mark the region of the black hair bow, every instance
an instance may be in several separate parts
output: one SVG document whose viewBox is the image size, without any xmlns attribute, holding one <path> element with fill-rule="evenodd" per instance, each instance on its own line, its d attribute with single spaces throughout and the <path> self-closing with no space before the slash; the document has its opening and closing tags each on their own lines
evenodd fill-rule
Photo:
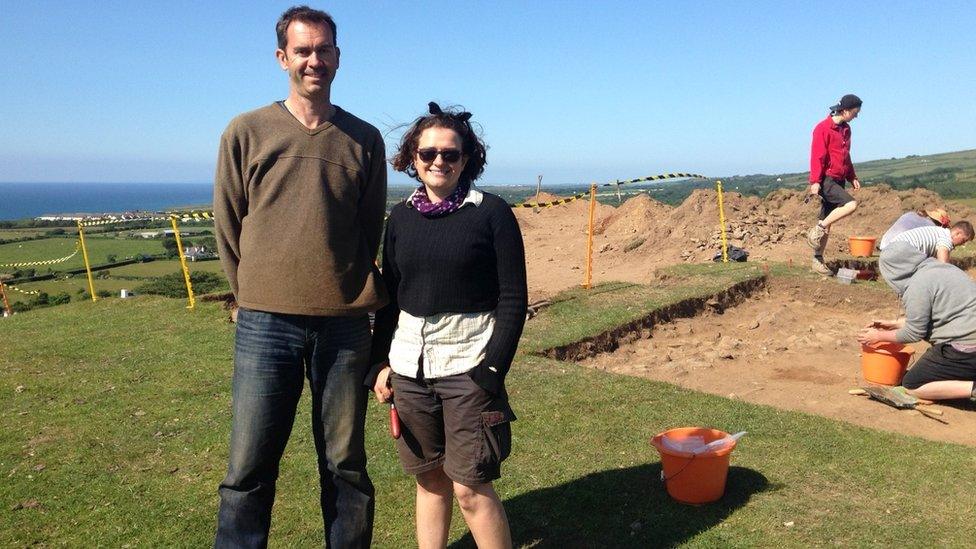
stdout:
<svg viewBox="0 0 976 549">
<path fill-rule="evenodd" d="M 453 118 L 461 122 L 466 122 L 472 117 L 472 113 L 466 111 L 457 114 L 449 113 L 445 113 Z M 441 108 L 437 103 L 432 101 L 428 103 L 429 113 L 436 116 L 445 114 Z"/>
</svg>

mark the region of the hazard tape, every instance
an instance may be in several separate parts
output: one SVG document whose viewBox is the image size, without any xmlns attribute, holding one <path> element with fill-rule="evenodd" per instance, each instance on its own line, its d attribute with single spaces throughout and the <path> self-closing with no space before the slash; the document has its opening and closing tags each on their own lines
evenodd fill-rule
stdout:
<svg viewBox="0 0 976 549">
<path fill-rule="evenodd" d="M 193 211 L 181 212 L 177 211 L 175 212 L 167 212 L 168 218 L 176 218 L 181 221 L 197 221 L 214 220 L 214 215 L 212 211 Z"/>
<path fill-rule="evenodd" d="M 547 208 L 572 202 L 586 196 L 589 192 L 581 192 L 570 197 L 547 202 L 525 203 L 513 204 L 509 204 L 510 207 L 515 208 Z"/>
<path fill-rule="evenodd" d="M 598 186 L 603 187 L 620 186 L 620 185 L 661 180 L 681 178 L 702 179 L 709 179 L 701 174 L 681 173 L 668 173 L 621 181 L 617 181 L 603 184 Z M 568 203 L 586 196 L 589 192 L 580 192 L 570 197 L 548 202 L 524 203 L 508 204 L 513 208 L 545 208 Z"/>
<path fill-rule="evenodd" d="M 79 222 L 83 227 L 96 226 L 139 221 L 167 221 L 174 217 L 182 221 L 197 221 L 214 220 L 214 215 L 212 211 L 194 211 L 169 211 L 158 214 L 154 214 L 136 217 L 119 217 L 115 216 L 93 217 L 83 219 Z"/>
<path fill-rule="evenodd" d="M 67 256 L 57 259 L 37 261 L 12 263 L 0 264 L 0 267 L 7 268 L 13 267 L 13 268 L 37 266 L 57 264 L 58 263 L 64 262 L 70 259 L 76 255 L 80 249 L 80 242 L 76 241 L 76 246 L 74 252 Z"/>
<path fill-rule="evenodd" d="M 121 223 L 139 221 L 151 221 L 159 218 L 153 217 L 138 217 L 130 218 L 108 217 L 104 217 L 100 218 L 87 218 L 78 222 L 83 227 L 97 226 Z"/>
<path fill-rule="evenodd" d="M 5 285 L 5 289 L 11 290 L 27 295 L 38 295 L 39 291 L 36 290 L 28 291 L 23 290 L 15 286 Z"/>
</svg>

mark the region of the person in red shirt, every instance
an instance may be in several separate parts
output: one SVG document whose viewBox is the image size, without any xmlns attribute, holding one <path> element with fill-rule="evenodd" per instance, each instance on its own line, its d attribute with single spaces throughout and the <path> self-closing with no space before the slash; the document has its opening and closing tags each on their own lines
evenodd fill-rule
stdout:
<svg viewBox="0 0 976 549">
<path fill-rule="evenodd" d="M 846 189 L 846 183 L 850 182 L 854 191 L 861 188 L 850 157 L 851 133 L 849 123 L 858 117 L 863 102 L 857 95 L 849 94 L 843 96 L 838 103 L 830 108 L 830 114 L 813 129 L 809 189 L 810 196 L 819 196 L 821 200 L 821 210 L 818 223 L 807 232 L 807 242 L 814 250 L 812 269 L 818 273 L 828 275 L 834 274 L 825 264 L 823 258 L 831 225 L 852 214 L 857 209 L 857 203 Z"/>
</svg>

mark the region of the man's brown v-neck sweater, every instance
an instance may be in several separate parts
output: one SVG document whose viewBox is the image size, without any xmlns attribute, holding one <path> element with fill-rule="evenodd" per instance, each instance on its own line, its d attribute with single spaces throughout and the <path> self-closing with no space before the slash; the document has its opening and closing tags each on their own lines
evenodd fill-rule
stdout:
<svg viewBox="0 0 976 549">
<path fill-rule="evenodd" d="M 215 181 L 214 208 L 216 237 L 223 267 L 238 303 L 245 308 L 276 313 L 324 316 L 353 316 L 376 310 L 387 302 L 386 291 L 374 262 L 381 237 L 387 186 L 384 143 L 378 129 L 337 107 L 331 120 L 312 130 L 303 125 L 278 102 L 241 115 L 232 120 L 221 139 Z"/>
</svg>

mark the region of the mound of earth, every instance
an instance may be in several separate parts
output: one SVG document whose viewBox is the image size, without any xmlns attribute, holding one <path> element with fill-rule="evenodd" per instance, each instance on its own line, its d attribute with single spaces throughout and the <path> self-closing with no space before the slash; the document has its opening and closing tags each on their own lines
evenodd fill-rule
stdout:
<svg viewBox="0 0 976 549">
<path fill-rule="evenodd" d="M 721 248 L 721 234 L 716 191 L 699 188 L 677 207 L 666 206 L 644 194 L 637 195 L 617 207 L 601 204 L 596 206 L 593 248 L 593 282 L 619 280 L 649 283 L 656 267 L 678 263 L 710 261 Z M 763 198 L 728 192 L 723 194 L 727 242 L 750 252 L 750 261 L 795 261 L 804 265 L 812 253 L 804 241 L 804 233 L 817 220 L 819 200 L 806 201 L 806 190 L 780 189 Z M 585 198 L 561 205 L 542 208 L 519 208 L 514 211 L 524 235 L 531 299 L 538 299 L 584 282 L 589 203 Z M 945 207 L 945 202 L 937 193 L 924 189 L 896 191 L 885 185 L 864 188 L 853 193 L 859 205 L 857 212 L 834 227 L 827 253 L 827 258 L 848 253 L 847 239 L 851 235 L 880 237 L 904 211 Z M 947 208 L 952 220 L 967 219 L 976 221 L 973 210 L 969 207 L 953 205 Z M 542 193 L 539 198 L 542 203 L 557 200 L 558 196 Z"/>
</svg>

